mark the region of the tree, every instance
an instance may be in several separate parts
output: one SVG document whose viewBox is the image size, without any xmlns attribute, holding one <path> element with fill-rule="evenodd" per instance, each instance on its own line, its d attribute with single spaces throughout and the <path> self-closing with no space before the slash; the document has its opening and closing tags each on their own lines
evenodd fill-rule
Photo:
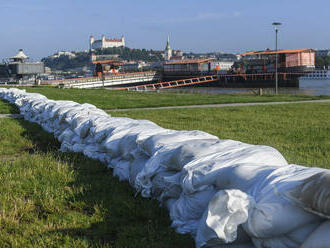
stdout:
<svg viewBox="0 0 330 248">
<path fill-rule="evenodd" d="M 328 69 L 330 65 L 330 56 L 316 56 L 315 59 L 315 65 L 316 69 L 324 69 L 324 68 Z"/>
</svg>

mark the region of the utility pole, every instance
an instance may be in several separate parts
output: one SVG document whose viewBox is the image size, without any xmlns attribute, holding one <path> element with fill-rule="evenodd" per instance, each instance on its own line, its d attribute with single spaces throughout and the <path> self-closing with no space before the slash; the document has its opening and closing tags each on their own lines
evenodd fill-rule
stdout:
<svg viewBox="0 0 330 248">
<path fill-rule="evenodd" d="M 275 43 L 276 58 L 275 65 L 275 93 L 277 96 L 278 92 L 278 55 L 277 50 L 278 52 L 278 26 L 279 26 L 283 24 L 279 22 L 273 22 L 272 24 L 275 28 L 275 36 L 276 34 Z"/>
</svg>

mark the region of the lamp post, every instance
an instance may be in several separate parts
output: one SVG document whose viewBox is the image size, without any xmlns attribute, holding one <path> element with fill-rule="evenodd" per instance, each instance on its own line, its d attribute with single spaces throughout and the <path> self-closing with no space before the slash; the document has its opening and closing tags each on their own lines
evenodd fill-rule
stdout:
<svg viewBox="0 0 330 248">
<path fill-rule="evenodd" d="M 278 22 L 273 22 L 272 24 L 275 28 L 276 41 L 275 44 L 276 57 L 275 66 L 275 93 L 277 96 L 278 92 L 278 52 L 277 54 L 278 48 L 278 26 L 282 25 L 282 23 Z"/>
</svg>

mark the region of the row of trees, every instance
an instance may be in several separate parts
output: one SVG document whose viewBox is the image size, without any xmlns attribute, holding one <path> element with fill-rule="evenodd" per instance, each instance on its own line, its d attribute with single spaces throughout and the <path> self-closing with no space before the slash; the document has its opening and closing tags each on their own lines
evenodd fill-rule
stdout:
<svg viewBox="0 0 330 248">
<path fill-rule="evenodd" d="M 126 47 L 113 47 L 115 48 L 98 49 L 93 52 L 97 55 L 106 54 L 118 54 L 122 60 L 142 60 L 148 62 L 152 62 L 160 61 L 164 60 L 160 52 L 152 51 L 154 50 L 138 49 L 134 49 Z"/>
<path fill-rule="evenodd" d="M 53 70 L 62 70 L 64 71 L 69 70 L 75 68 L 81 68 L 86 66 L 89 67 L 92 65 L 91 61 L 90 54 L 81 52 L 82 53 L 78 53 L 74 54 L 77 56 L 70 58 L 69 56 L 63 55 L 57 58 L 49 57 L 44 58 L 43 57 L 42 62 L 44 62 L 45 66 L 49 67 Z"/>
</svg>

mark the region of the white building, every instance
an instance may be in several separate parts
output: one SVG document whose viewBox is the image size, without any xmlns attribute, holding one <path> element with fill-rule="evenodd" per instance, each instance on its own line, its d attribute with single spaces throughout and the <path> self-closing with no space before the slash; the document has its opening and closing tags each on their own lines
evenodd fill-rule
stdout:
<svg viewBox="0 0 330 248">
<path fill-rule="evenodd" d="M 120 39 L 111 38 L 113 39 L 107 39 L 103 34 L 100 40 L 95 40 L 93 35 L 91 35 L 89 40 L 90 44 L 90 50 L 97 49 L 102 49 L 116 47 L 124 47 L 125 45 L 125 40 L 123 35 Z"/>
<path fill-rule="evenodd" d="M 226 72 L 231 69 L 234 63 L 233 61 L 222 61 L 216 60 L 218 61 L 212 61 L 211 64 L 211 69 L 216 70 L 222 72 Z"/>
<path fill-rule="evenodd" d="M 69 56 L 67 57 L 72 58 L 76 56 L 75 54 L 70 52 L 64 51 L 60 51 L 58 52 L 52 56 L 50 57 L 55 58 L 57 58 L 61 56 Z"/>
<path fill-rule="evenodd" d="M 181 57 L 183 57 L 183 52 L 180 50 L 173 50 L 173 52 L 172 52 L 174 56 Z"/>
</svg>

